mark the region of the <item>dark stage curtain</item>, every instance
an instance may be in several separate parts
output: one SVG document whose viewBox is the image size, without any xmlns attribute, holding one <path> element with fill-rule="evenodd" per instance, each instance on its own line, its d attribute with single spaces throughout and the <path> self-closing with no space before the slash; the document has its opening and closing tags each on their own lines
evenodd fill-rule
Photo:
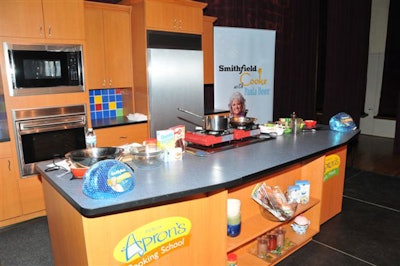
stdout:
<svg viewBox="0 0 400 266">
<path fill-rule="evenodd" d="M 390 3 L 387 33 L 384 68 L 382 86 L 380 98 L 380 102 L 378 116 L 384 118 L 388 118 L 395 119 L 396 117 L 397 107 L 400 90 L 400 86 L 398 84 L 398 79 L 400 75 L 400 36 L 398 32 L 398 26 L 400 21 L 400 17 L 398 14 L 400 10 L 400 1 L 391 0 Z"/>
<path fill-rule="evenodd" d="M 330 117 L 339 112 L 345 112 L 351 115 L 356 123 L 359 124 L 360 116 L 363 114 L 365 98 L 367 74 L 370 21 L 371 13 L 371 0 L 326 0 L 326 53 L 325 58 L 323 110 L 321 121 L 328 124 Z"/>
<path fill-rule="evenodd" d="M 322 123 L 327 123 L 332 115 L 341 111 L 347 112 L 353 116 L 354 120 L 358 123 L 360 115 L 363 111 L 366 85 L 366 74 L 368 57 L 369 27 L 371 0 L 246 0 L 202 0 L 208 4 L 205 10 L 206 15 L 217 17 L 216 26 L 225 26 L 277 30 L 275 60 L 274 109 L 274 121 L 281 117 L 287 117 L 294 111 L 301 117 L 308 119 L 316 119 L 318 106 L 322 115 L 318 117 Z"/>
</svg>

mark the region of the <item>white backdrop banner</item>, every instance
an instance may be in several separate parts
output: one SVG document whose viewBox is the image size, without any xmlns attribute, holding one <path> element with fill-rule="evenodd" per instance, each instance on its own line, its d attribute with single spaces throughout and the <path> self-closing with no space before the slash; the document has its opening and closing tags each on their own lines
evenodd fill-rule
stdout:
<svg viewBox="0 0 400 266">
<path fill-rule="evenodd" d="M 225 27 L 214 27 L 214 105 L 216 109 L 227 109 L 232 94 L 238 92 L 242 94 L 246 101 L 247 116 L 257 118 L 257 123 L 265 123 L 273 119 L 274 72 L 275 48 L 275 42 L 276 32 L 271 30 Z"/>
</svg>

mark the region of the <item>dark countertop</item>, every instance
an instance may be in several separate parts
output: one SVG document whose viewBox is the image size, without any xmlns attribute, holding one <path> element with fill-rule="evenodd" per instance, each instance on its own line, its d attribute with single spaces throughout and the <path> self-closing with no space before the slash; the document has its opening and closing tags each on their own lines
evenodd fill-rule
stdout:
<svg viewBox="0 0 400 266">
<path fill-rule="evenodd" d="M 100 119 L 92 120 L 92 127 L 95 129 L 111 127 L 127 125 L 143 123 L 147 123 L 147 121 L 132 121 L 127 118 L 128 117 L 123 116 L 123 117 L 110 118 L 106 119 Z"/>
<path fill-rule="evenodd" d="M 50 162 L 43 162 L 38 164 L 37 169 L 46 180 L 83 216 L 90 217 L 103 216 L 109 214 L 127 211 L 165 204 L 174 200 L 182 200 L 193 195 L 231 188 L 264 176 L 281 168 L 314 156 L 321 155 L 333 149 L 346 144 L 358 134 L 359 130 L 348 133 L 333 132 L 328 129 L 322 129 L 315 132 L 302 132 L 296 135 L 282 135 L 274 139 L 216 153 L 203 157 L 196 156 L 186 152 L 181 161 L 170 162 L 152 169 L 144 169 L 133 166 L 135 170 L 135 186 L 133 190 L 114 199 L 98 200 L 92 199 L 84 195 L 82 191 L 83 180 L 70 180 L 71 174 L 62 175 L 63 171 L 44 172 Z"/>
</svg>

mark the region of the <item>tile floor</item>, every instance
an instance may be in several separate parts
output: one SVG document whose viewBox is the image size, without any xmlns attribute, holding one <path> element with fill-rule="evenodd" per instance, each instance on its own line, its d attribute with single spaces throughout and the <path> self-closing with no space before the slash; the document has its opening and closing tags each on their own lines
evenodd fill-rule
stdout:
<svg viewBox="0 0 400 266">
<path fill-rule="evenodd" d="M 320 233 L 316 235 L 312 241 L 291 256 L 281 262 L 278 266 L 301 265 L 400 265 L 400 253 L 398 249 L 400 245 L 400 201 L 399 197 L 400 185 L 400 177 L 394 177 L 348 168 L 346 174 L 342 212 L 321 226 Z"/>
</svg>

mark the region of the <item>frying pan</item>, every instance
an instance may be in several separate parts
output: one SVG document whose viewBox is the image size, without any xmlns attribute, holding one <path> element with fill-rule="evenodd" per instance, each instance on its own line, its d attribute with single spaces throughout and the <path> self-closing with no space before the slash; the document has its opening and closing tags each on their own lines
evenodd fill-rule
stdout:
<svg viewBox="0 0 400 266">
<path fill-rule="evenodd" d="M 246 127 L 255 123 L 257 119 L 256 118 L 248 117 L 231 117 L 229 122 L 230 124 L 233 128 L 242 127 Z"/>
</svg>

